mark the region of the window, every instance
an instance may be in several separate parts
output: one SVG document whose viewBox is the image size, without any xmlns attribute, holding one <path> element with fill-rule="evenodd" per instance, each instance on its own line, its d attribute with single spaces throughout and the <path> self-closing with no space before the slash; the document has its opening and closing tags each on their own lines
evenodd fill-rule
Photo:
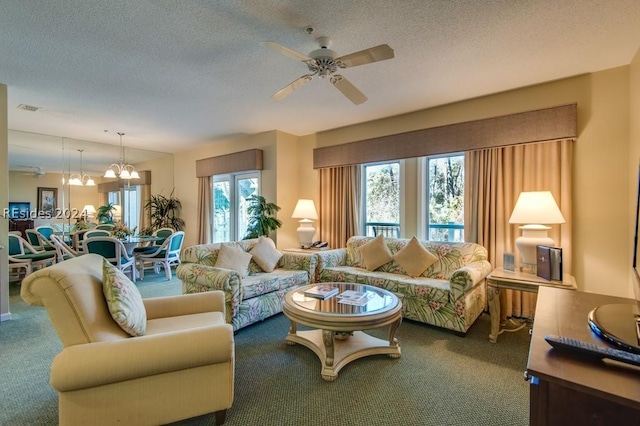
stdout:
<svg viewBox="0 0 640 426">
<path fill-rule="evenodd" d="M 430 157 L 426 159 L 426 169 L 427 207 L 426 234 L 428 240 L 441 241 L 452 241 L 459 242 L 464 241 L 464 154 L 455 154 L 448 156 Z"/>
<path fill-rule="evenodd" d="M 364 197 L 365 235 L 374 236 L 382 233 L 386 237 L 396 238 L 400 236 L 400 162 L 392 162 L 394 163 L 375 164 L 363 165 L 363 182 Z"/>
<path fill-rule="evenodd" d="M 139 196 L 140 190 L 140 185 L 127 185 L 119 191 L 112 191 L 108 192 L 108 202 L 114 205 L 113 220 L 115 222 L 124 222 L 130 229 L 137 228 L 137 232 L 139 232 L 139 221 L 141 208 L 141 201 Z"/>
<path fill-rule="evenodd" d="M 246 210 L 248 197 L 259 194 L 259 172 L 237 173 L 236 174 L 218 175 L 213 176 L 213 200 L 212 239 L 213 243 L 240 240 L 246 234 L 248 219 Z"/>
</svg>

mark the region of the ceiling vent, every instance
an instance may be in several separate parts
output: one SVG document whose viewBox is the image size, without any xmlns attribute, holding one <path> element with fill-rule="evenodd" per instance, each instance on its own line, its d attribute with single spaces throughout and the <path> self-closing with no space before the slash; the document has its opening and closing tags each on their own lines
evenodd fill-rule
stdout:
<svg viewBox="0 0 640 426">
<path fill-rule="evenodd" d="M 33 106 L 31 105 L 21 104 L 16 108 L 27 111 L 34 112 L 40 109 L 40 107 Z"/>
</svg>

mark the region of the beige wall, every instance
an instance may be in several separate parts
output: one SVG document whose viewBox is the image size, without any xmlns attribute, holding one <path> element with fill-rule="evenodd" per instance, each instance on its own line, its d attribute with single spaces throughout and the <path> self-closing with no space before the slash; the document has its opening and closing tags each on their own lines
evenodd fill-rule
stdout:
<svg viewBox="0 0 640 426">
<path fill-rule="evenodd" d="M 635 200 L 638 183 L 638 170 L 640 162 L 640 48 L 632 61 L 630 67 L 630 111 L 629 115 L 630 119 L 629 134 L 629 177 L 628 199 Z M 628 207 L 629 215 L 629 230 L 627 244 L 630 248 L 628 256 L 628 264 L 631 265 L 633 245 L 632 232 L 635 226 L 635 205 L 632 201 Z M 635 274 L 630 270 L 630 282 L 635 283 Z M 630 289 L 629 297 L 635 297 Z"/>
<path fill-rule="evenodd" d="M 153 195 L 160 194 L 168 197 L 174 189 L 174 157 L 171 153 L 156 159 L 135 164 L 136 170 L 141 171 L 151 171 L 151 194 Z"/>
<path fill-rule="evenodd" d="M 7 86 L 0 83 L 0 166 L 0 200 L 0 208 L 7 206 L 8 200 L 8 195 L 9 181 L 7 163 L 8 165 L 8 139 L 7 106 Z M 10 320 L 9 301 L 8 257 L 6 249 L 0 251 L 0 321 Z M 0 225 L 0 246 L 6 246 L 8 231 L 8 219 L 3 216 Z"/>
</svg>

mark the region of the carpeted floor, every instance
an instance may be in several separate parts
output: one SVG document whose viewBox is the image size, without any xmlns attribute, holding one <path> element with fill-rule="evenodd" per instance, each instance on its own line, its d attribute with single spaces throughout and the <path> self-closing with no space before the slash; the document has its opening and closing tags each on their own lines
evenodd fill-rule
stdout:
<svg viewBox="0 0 640 426">
<path fill-rule="evenodd" d="M 527 360 L 529 341 L 527 330 L 502 334 L 496 345 L 488 342 L 490 317 L 482 314 L 464 339 L 444 330 L 409 321 L 404 321 L 397 333 L 403 356 L 396 360 L 382 355 L 363 358 L 344 366 L 335 382 L 324 382 L 320 376 L 320 362 L 312 351 L 302 346 L 287 346 L 284 341 L 289 323 L 284 315 L 280 314 L 241 330 L 235 335 L 236 353 L 235 401 L 227 416 L 226 425 L 476 425 L 528 425 L 528 383 L 522 379 Z M 57 425 L 57 396 L 48 383 L 50 362 L 62 347 L 43 309 L 26 305 L 19 297 L 19 286 L 11 285 L 11 320 L 0 325 L 0 425 Z M 167 283 L 162 274 L 137 283 L 144 298 L 181 293 L 180 281 L 175 278 Z M 215 425 L 213 414 L 176 423 L 180 425 Z M 384 338 L 385 330 L 371 330 L 371 334 Z"/>
</svg>

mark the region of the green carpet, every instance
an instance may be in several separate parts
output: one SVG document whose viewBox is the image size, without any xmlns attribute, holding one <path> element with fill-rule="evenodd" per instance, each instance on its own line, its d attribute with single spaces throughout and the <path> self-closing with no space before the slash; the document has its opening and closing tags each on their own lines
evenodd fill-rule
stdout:
<svg viewBox="0 0 640 426">
<path fill-rule="evenodd" d="M 352 362 L 343 368 L 334 383 L 321 380 L 319 360 L 312 351 L 302 346 L 288 346 L 284 341 L 290 322 L 280 314 L 262 322 L 240 330 L 235 337 L 236 349 L 235 400 L 224 425 L 499 425 L 528 425 L 528 383 L 522 379 L 527 360 L 529 337 L 526 330 L 502 334 L 496 345 L 488 342 L 490 318 L 482 314 L 464 339 L 441 329 L 410 321 L 404 321 L 396 334 L 403 352 L 399 360 L 382 355 L 368 357 Z M 51 360 L 62 348 L 43 308 L 27 306 L 19 297 L 19 286 L 11 285 L 11 320 L 0 324 L 0 425 L 57 425 L 57 396 L 48 383 Z M 144 298 L 181 293 L 181 283 L 176 278 L 168 282 L 161 275 L 145 277 L 145 281 L 137 283 Z M 216 423 L 212 414 L 176 423 L 182 425 L 211 425 Z M 385 330 L 372 330 L 371 334 L 384 338 Z"/>
</svg>

